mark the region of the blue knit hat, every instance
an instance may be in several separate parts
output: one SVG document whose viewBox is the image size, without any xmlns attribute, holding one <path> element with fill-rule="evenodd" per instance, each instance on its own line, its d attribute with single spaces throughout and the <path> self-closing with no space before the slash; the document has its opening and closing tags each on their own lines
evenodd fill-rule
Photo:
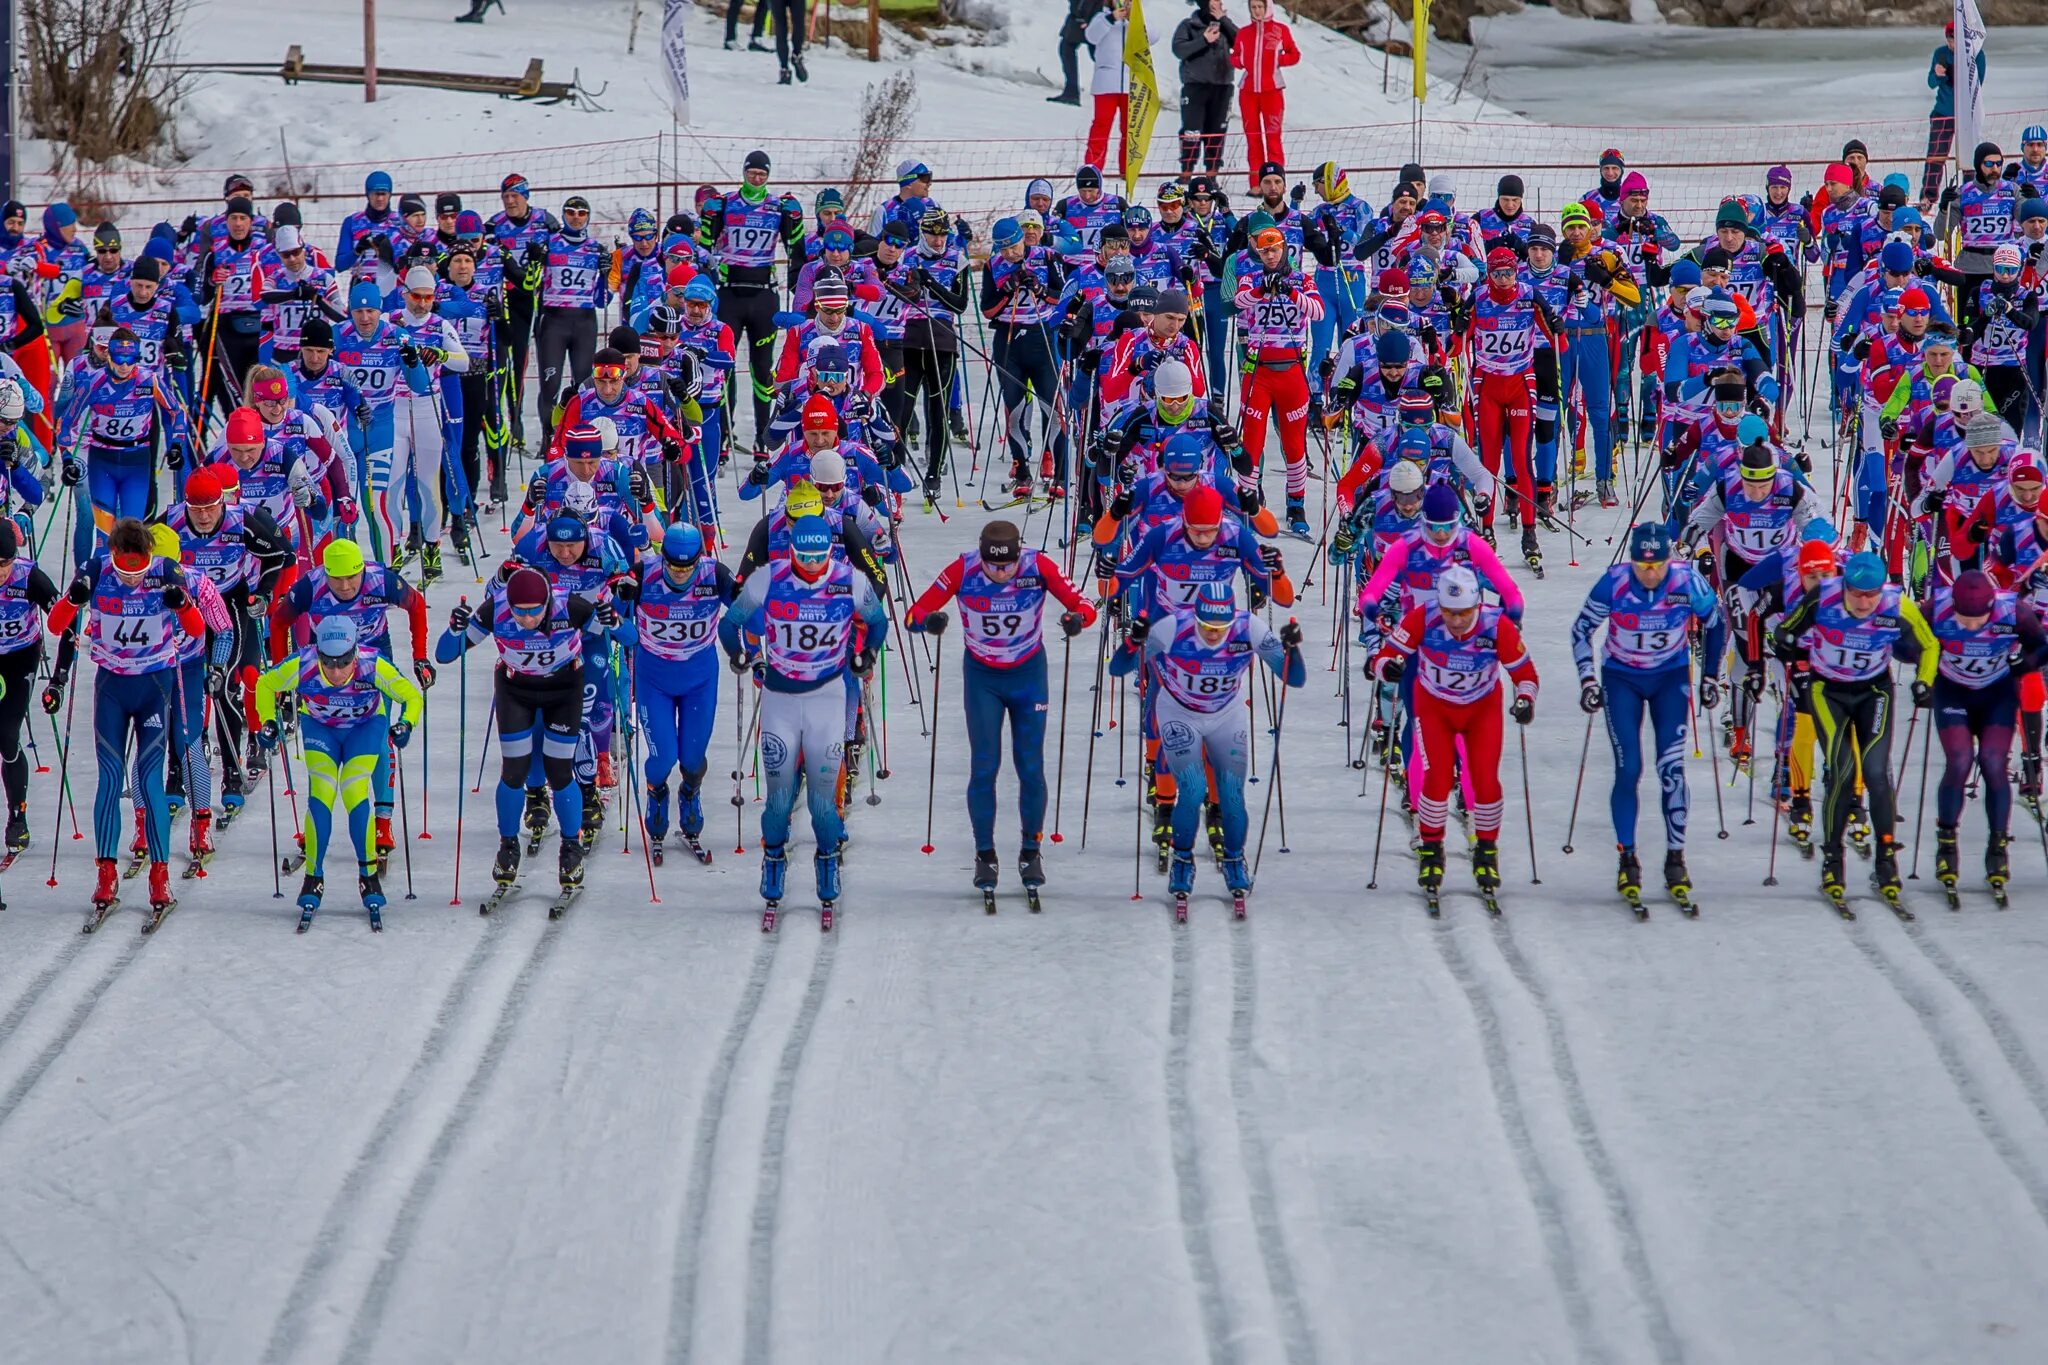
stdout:
<svg viewBox="0 0 2048 1365">
<path fill-rule="evenodd" d="M 1425 492 L 1422 513 L 1424 522 L 1441 525 L 1456 523 L 1460 518 L 1460 505 L 1456 494 L 1448 484 L 1439 483 L 1432 486 Z"/>
<path fill-rule="evenodd" d="M 1670 282 L 1671 286 L 1696 287 L 1701 283 L 1702 275 L 1698 263 L 1690 258 L 1683 258 L 1673 265 L 1670 274 Z"/>
<path fill-rule="evenodd" d="M 1906 242 L 1894 241 L 1885 244 L 1880 253 L 1880 264 L 1885 271 L 1895 274 L 1908 274 L 1912 272 L 1916 254 Z"/>
<path fill-rule="evenodd" d="M 362 309 L 381 309 L 383 300 L 381 292 L 373 282 L 362 279 L 351 286 L 348 295 L 348 306 L 351 311 Z"/>
<path fill-rule="evenodd" d="M 1846 586 L 1854 590 L 1867 592 L 1881 589 L 1886 582 L 1887 574 L 1884 562 L 1876 553 L 1867 550 L 1851 555 L 1843 571 L 1843 579 Z"/>
<path fill-rule="evenodd" d="M 994 248 L 1001 249 L 1021 242 L 1023 238 L 1022 226 L 1015 217 L 1005 217 L 996 221 L 991 230 L 991 243 Z"/>
<path fill-rule="evenodd" d="M 1412 357 L 1412 343 L 1406 332 L 1396 329 L 1390 329 L 1379 336 L 1376 343 L 1376 360 L 1381 365 L 1406 365 Z"/>
<path fill-rule="evenodd" d="M 377 170 L 367 174 L 364 185 L 365 196 L 375 193 L 392 193 L 393 180 L 387 171 Z"/>
</svg>

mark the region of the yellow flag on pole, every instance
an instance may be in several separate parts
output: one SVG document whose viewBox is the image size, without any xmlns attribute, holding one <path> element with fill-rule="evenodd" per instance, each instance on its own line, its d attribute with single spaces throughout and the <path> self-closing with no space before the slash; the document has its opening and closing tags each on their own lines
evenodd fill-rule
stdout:
<svg viewBox="0 0 2048 1365">
<path fill-rule="evenodd" d="M 1411 24 L 1411 41 L 1413 64 L 1412 72 L 1413 98 L 1418 104 L 1426 100 L 1427 45 L 1430 28 L 1430 13 L 1432 0 L 1413 0 L 1413 18 Z"/>
<path fill-rule="evenodd" d="M 1124 119 L 1126 197 L 1134 199 L 1160 104 L 1160 100 L 1141 0 L 1130 0 L 1124 43 L 1124 60 L 1128 75 L 1127 106 Z"/>
</svg>

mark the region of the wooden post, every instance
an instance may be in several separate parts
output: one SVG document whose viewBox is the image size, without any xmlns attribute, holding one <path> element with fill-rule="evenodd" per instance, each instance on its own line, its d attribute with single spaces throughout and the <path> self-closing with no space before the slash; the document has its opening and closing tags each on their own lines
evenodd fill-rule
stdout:
<svg viewBox="0 0 2048 1365">
<path fill-rule="evenodd" d="M 376 72 L 375 5 L 375 0 L 363 0 L 364 48 L 364 59 L 363 63 L 365 98 L 366 103 L 375 103 L 377 95 Z"/>
<path fill-rule="evenodd" d="M 868 31 L 867 55 L 870 62 L 879 62 L 879 0 L 868 0 L 867 5 Z"/>
</svg>

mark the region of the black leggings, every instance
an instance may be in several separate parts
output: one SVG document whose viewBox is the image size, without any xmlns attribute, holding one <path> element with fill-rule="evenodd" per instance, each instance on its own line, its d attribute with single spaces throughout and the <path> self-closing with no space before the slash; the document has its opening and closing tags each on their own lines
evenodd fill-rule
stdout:
<svg viewBox="0 0 2048 1365">
<path fill-rule="evenodd" d="M 580 661 L 541 685 L 508 675 L 502 667 L 495 672 L 496 705 L 501 739 L 501 780 L 506 787 L 527 787 L 534 752 L 539 749 L 548 788 L 559 791 L 575 785 L 574 750 L 582 728 L 583 708 L 582 671 Z"/>
<path fill-rule="evenodd" d="M 513 439 L 523 445 L 525 440 L 523 405 L 525 393 L 525 372 L 529 357 L 535 328 L 535 296 L 523 290 L 509 289 L 507 320 L 498 327 L 499 354 L 508 358 L 506 381 L 510 386 L 506 399 Z"/>
<path fill-rule="evenodd" d="M 958 357 L 956 352 L 936 350 L 929 346 L 905 347 L 903 397 L 906 407 L 922 392 L 924 405 L 923 434 L 927 452 L 927 480 L 943 475 L 948 450 L 947 407 Z"/>
<path fill-rule="evenodd" d="M 729 285 L 720 289 L 718 317 L 732 328 L 735 344 L 745 346 L 753 397 L 755 447 L 761 448 L 770 421 L 770 404 L 775 392 L 775 358 L 777 295 L 772 285 Z M 738 363 L 732 371 L 732 387 L 729 391 L 728 412 L 737 414 Z M 728 447 L 737 443 L 737 430 L 726 431 Z"/>
<path fill-rule="evenodd" d="M 479 482 L 481 473 L 480 450 L 483 423 L 490 391 L 489 374 L 479 366 L 473 366 L 471 371 L 459 377 L 463 408 L 460 444 L 460 460 L 469 485 L 470 505 L 473 509 L 484 491 Z M 450 489 L 443 504 L 452 510 L 456 505 Z M 460 530 L 456 530 L 458 536 L 465 534 Z M 444 465 L 444 488 L 446 476 Z"/>
<path fill-rule="evenodd" d="M 1064 407 L 1064 399 L 1045 324 L 997 324 L 995 330 L 996 373 L 1006 414 L 1009 453 L 1012 462 L 1028 460 L 1028 441 L 1032 412 L 1026 405 L 1027 384 L 1037 407 L 1047 415 L 1055 430 L 1052 446 L 1056 480 L 1063 484 L 1067 481 L 1068 443 L 1065 427 L 1058 422 Z"/>
<path fill-rule="evenodd" d="M 774 13 L 775 40 L 779 62 L 785 68 L 789 67 L 791 56 L 801 55 L 806 27 L 805 7 L 802 0 L 763 0 L 764 5 L 772 2 Z"/>
<path fill-rule="evenodd" d="M 1224 139 L 1228 124 L 1232 87 L 1229 83 L 1190 82 L 1183 85 L 1181 103 L 1180 168 L 1183 177 L 1191 175 L 1199 156 L 1210 175 L 1221 173 L 1223 158 Z"/>
<path fill-rule="evenodd" d="M 43 653 L 39 642 L 0 655 L 0 681 L 5 683 L 5 695 L 0 697 L 0 782 L 4 782 L 6 797 L 10 808 L 27 805 L 29 766 L 24 749 L 24 736 L 29 704 L 35 693 L 33 682 Z"/>
<path fill-rule="evenodd" d="M 543 446 L 551 444 L 557 410 L 590 376 L 597 342 L 597 319 L 595 309 L 543 308 L 537 330 L 538 361 L 540 369 L 538 396 Z"/>
<path fill-rule="evenodd" d="M 1893 835 L 1896 824 L 1896 797 L 1889 763 L 1894 691 L 1889 679 L 1862 683 L 1816 682 L 1809 693 L 1825 768 L 1823 807 L 1824 848 L 1831 853 L 1840 854 L 1860 766 L 1872 830 L 1880 837 Z"/>
<path fill-rule="evenodd" d="M 2028 404 L 2029 392 L 2024 369 L 2017 365 L 1984 366 L 1983 375 L 1991 405 L 2017 436 L 2022 430 Z"/>
</svg>

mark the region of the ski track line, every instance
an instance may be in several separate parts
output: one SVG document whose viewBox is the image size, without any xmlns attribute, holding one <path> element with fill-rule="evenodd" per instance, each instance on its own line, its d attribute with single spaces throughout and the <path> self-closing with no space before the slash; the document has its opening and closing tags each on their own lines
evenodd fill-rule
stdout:
<svg viewBox="0 0 2048 1365">
<path fill-rule="evenodd" d="M 1263 1135 L 1251 1078 L 1255 1068 L 1256 964 L 1249 923 L 1230 926 L 1232 953 L 1232 1015 L 1230 1033 L 1230 1088 L 1239 1131 L 1240 1157 L 1246 1173 L 1252 1217 L 1269 1286 L 1280 1315 L 1287 1357 L 1291 1365 L 1317 1360 L 1314 1338 L 1289 1252 L 1272 1175 L 1270 1152 Z"/>
<path fill-rule="evenodd" d="M 1537 1151 L 1508 1058 L 1500 1018 L 1447 920 L 1431 926 L 1439 954 L 1465 996 L 1474 1018 L 1500 1122 L 1530 1198 L 1548 1259 L 1581 1360 L 1604 1362 L 1611 1358 L 1598 1333 L 1564 1214 L 1562 1197 Z"/>
<path fill-rule="evenodd" d="M 738 1058 L 757 1015 L 770 978 L 779 934 L 761 935 L 750 972 L 707 1081 L 698 1120 L 684 1209 L 678 1230 L 671 1274 L 672 1284 L 665 1358 L 674 1365 L 685 1365 L 693 1359 L 696 1292 L 702 1257 L 702 1238 L 707 1217 L 720 1129 Z"/>
<path fill-rule="evenodd" d="M 1491 922 L 1495 944 L 1515 977 L 1543 1015 L 1553 1069 L 1559 1080 L 1574 1133 L 1589 1170 L 1600 1187 L 1620 1242 L 1623 1261 L 1641 1303 L 1658 1360 L 1667 1364 L 1684 1361 L 1684 1350 L 1673 1326 L 1626 1189 L 1598 1131 L 1570 1047 L 1561 1013 L 1531 968 L 1504 917 Z"/>
<path fill-rule="evenodd" d="M 322 1283 L 346 1244 L 346 1231 L 375 1174 L 382 1168 L 387 1152 L 425 1088 L 426 1078 L 449 1047 L 451 1038 L 463 1020 L 479 977 L 511 920 L 502 911 L 489 919 L 446 993 L 418 1053 L 335 1194 L 271 1334 L 262 1359 L 272 1365 L 295 1358 L 302 1345 L 309 1315 L 321 1299 Z"/>
<path fill-rule="evenodd" d="M 822 1008 L 835 960 L 840 931 L 823 936 L 806 989 L 780 1058 L 763 1135 L 749 1254 L 747 1306 L 743 1359 L 751 1365 L 765 1365 L 769 1361 L 773 1287 L 773 1259 L 789 1121 L 796 1082 L 808 1041 Z"/>
<path fill-rule="evenodd" d="M 0 1129 L 4 1127 L 20 1105 L 77 1035 L 81 1032 L 98 1003 L 150 940 L 137 933 L 130 935 L 128 944 L 77 1001 L 63 1027 L 35 1058 L 0 1099 Z M 9 1036 L 69 964 L 76 961 L 90 937 L 79 933 L 37 977 L 0 1026 L 0 1040 Z"/>
<path fill-rule="evenodd" d="M 1871 940 L 1868 928 L 1860 923 L 1842 925 L 1851 941 L 1914 1013 L 1965 1107 L 1973 1114 L 1985 1138 L 2026 1193 L 2038 1216 L 2048 1224 L 2048 1184 L 2030 1167 L 2021 1145 L 1992 1110 L 1979 1078 L 1971 1070 L 1952 1031 L 1941 1022 L 1939 1007 Z"/>
<path fill-rule="evenodd" d="M 346 1365 L 369 1359 L 400 1274 L 437 1184 L 482 1100 L 523 1016 L 527 995 L 563 936 L 561 923 L 547 923 L 513 981 L 499 1009 L 488 1040 L 453 1108 L 449 1111 L 425 1159 L 408 1188 L 371 1281 L 354 1318 L 340 1360 Z"/>
<path fill-rule="evenodd" d="M 1186 925 L 1172 927 L 1172 978 L 1164 1083 L 1171 1152 L 1184 1244 L 1194 1284 L 1211 1363 L 1233 1361 L 1235 1352 L 1208 1223 L 1207 1195 L 1202 1180 L 1193 1126 L 1189 1050 L 1192 1003 L 1193 947 Z"/>
<path fill-rule="evenodd" d="M 2048 1124 L 2048 1087 L 2037 1064 L 2010 1020 L 1991 998 L 1980 982 L 1958 964 L 1928 933 L 1923 922 L 1903 924 L 1909 938 L 1927 959 L 1975 1009 L 2044 1122 Z"/>
</svg>

